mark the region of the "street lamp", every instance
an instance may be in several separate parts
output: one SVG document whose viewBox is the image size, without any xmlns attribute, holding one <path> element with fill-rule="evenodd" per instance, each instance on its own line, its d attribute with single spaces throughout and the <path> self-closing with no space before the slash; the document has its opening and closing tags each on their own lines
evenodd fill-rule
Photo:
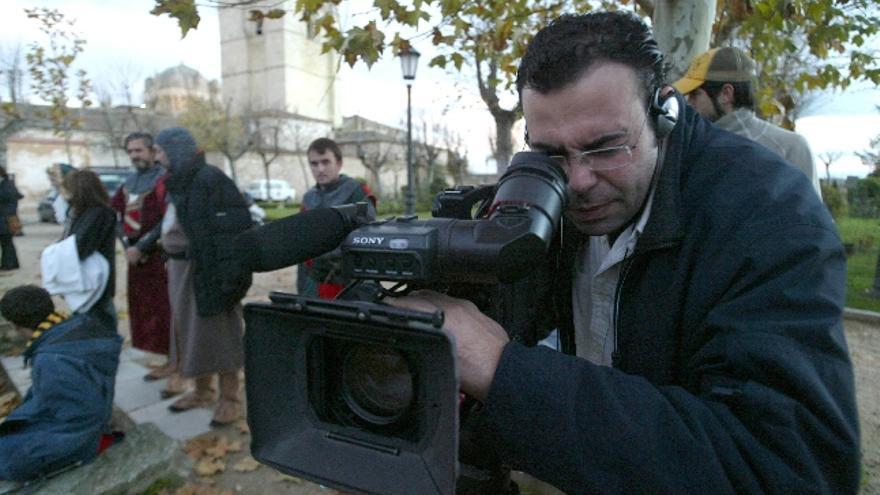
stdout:
<svg viewBox="0 0 880 495">
<path fill-rule="evenodd" d="M 406 215 L 410 215 L 414 214 L 414 208 L 415 198 L 413 188 L 413 156 L 412 133 L 411 110 L 411 87 L 415 78 L 420 53 L 411 47 L 400 53 L 401 66 L 403 77 L 407 90 L 407 189 L 405 197 L 405 209 Z"/>
</svg>

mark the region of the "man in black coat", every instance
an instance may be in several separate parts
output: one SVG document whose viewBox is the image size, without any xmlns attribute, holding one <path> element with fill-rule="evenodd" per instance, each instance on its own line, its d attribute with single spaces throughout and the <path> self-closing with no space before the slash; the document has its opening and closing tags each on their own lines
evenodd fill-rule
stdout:
<svg viewBox="0 0 880 495">
<path fill-rule="evenodd" d="M 243 363 L 241 301 L 251 283 L 251 274 L 238 269 L 232 244 L 235 236 L 251 226 L 250 214 L 244 199 L 231 179 L 216 167 L 207 164 L 192 135 L 183 127 L 162 130 L 156 137 L 156 159 L 168 168 L 169 174 L 165 182 L 171 201 L 163 219 L 161 241 L 168 256 L 168 283 L 171 308 L 171 336 L 169 360 L 183 376 L 195 378 L 195 390 L 170 405 L 171 410 L 177 412 L 212 404 L 215 394 L 211 386 L 214 373 L 219 375 L 220 399 L 213 416 L 212 425 L 225 425 L 237 420 L 241 414 L 238 373 Z"/>
<path fill-rule="evenodd" d="M 852 369 L 842 327 L 846 260 L 833 222 L 804 175 L 761 146 L 713 126 L 685 104 L 682 96 L 665 84 L 664 61 L 648 27 L 632 14 L 600 12 L 559 18 L 536 35 L 521 63 L 517 82 L 532 150 L 556 156 L 567 175 L 570 196 L 558 253 L 555 302 L 546 306 L 557 318 L 563 352 L 511 343 L 503 329 L 468 302 L 431 292 L 418 293 L 395 304 L 424 311 L 445 310 L 445 329 L 454 335 L 462 391 L 484 402 L 482 425 L 476 434 L 483 447 L 514 468 L 526 471 L 570 493 L 856 493 L 859 480 L 859 438 Z"/>
</svg>

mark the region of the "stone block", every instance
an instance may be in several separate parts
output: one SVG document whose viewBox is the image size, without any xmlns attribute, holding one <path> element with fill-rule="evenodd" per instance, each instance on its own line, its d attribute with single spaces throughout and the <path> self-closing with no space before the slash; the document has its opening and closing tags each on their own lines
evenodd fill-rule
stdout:
<svg viewBox="0 0 880 495">
<path fill-rule="evenodd" d="M 144 490 L 156 479 L 164 477 L 182 479 L 186 477 L 192 464 L 181 448 L 178 442 L 163 434 L 155 425 L 147 423 L 139 425 L 127 431 L 125 441 L 110 448 L 88 465 L 77 467 L 44 481 L 26 487 L 18 493 L 39 493 L 43 495 L 95 494 L 121 494 L 138 493 Z M 0 485 L 0 493 L 4 493 L 13 484 Z"/>
</svg>

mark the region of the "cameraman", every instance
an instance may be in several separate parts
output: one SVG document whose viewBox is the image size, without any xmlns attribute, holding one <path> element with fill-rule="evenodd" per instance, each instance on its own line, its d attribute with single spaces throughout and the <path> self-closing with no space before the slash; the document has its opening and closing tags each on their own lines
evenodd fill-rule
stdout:
<svg viewBox="0 0 880 495">
<path fill-rule="evenodd" d="M 719 129 L 698 115 L 665 81 L 664 60 L 648 27 L 632 14 L 603 12 L 561 17 L 536 35 L 520 65 L 517 83 L 532 149 L 559 156 L 569 181 L 570 197 L 557 266 L 568 282 L 556 286 L 552 310 L 560 330 L 563 353 L 511 343 L 503 329 L 468 302 L 431 292 L 416 293 L 394 304 L 424 311 L 445 310 L 447 331 L 454 334 L 462 389 L 485 403 L 480 442 L 514 468 L 524 470 L 570 493 L 855 493 L 859 482 L 859 438 L 852 369 L 842 327 L 846 262 L 833 222 L 804 175 L 762 146 Z"/>
</svg>

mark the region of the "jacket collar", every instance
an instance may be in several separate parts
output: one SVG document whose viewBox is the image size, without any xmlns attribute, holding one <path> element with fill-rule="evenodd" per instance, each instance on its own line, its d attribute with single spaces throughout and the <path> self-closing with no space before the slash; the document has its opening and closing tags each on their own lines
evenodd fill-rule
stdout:
<svg viewBox="0 0 880 495">
<path fill-rule="evenodd" d="M 676 91 L 674 95 L 681 109 L 679 120 L 673 130 L 661 145 L 659 152 L 662 156 L 662 164 L 657 183 L 652 211 L 644 232 L 636 248 L 636 253 L 643 253 L 651 250 L 664 248 L 679 243 L 683 237 L 681 192 L 688 165 L 693 159 L 691 150 L 695 149 L 693 145 L 699 136 L 698 127 L 707 125 L 693 108 L 689 106 L 681 95 Z"/>
</svg>

